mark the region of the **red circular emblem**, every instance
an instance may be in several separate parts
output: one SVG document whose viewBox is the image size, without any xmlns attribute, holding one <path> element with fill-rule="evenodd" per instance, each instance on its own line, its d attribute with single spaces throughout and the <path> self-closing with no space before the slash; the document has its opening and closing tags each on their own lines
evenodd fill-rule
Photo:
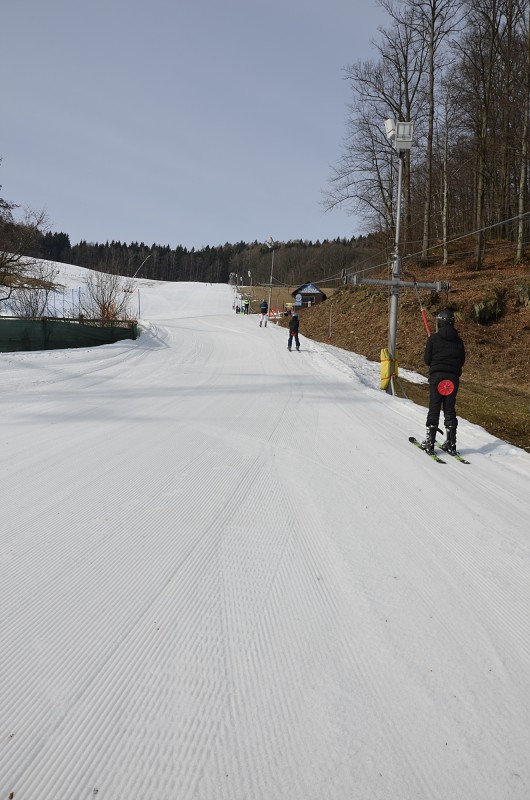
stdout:
<svg viewBox="0 0 530 800">
<path fill-rule="evenodd" d="M 441 395 L 446 396 L 450 395 L 454 390 L 454 384 L 450 379 L 446 379 L 439 382 L 437 386 L 438 391 Z"/>
</svg>

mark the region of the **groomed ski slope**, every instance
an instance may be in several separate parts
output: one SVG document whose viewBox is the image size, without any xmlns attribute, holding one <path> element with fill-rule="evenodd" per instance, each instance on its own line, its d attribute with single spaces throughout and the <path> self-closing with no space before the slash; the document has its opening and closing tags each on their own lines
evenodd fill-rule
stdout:
<svg viewBox="0 0 530 800">
<path fill-rule="evenodd" d="M 407 442 L 408 434 L 422 435 L 426 410 L 378 391 L 378 367 L 357 356 L 304 338 L 301 353 L 287 352 L 285 330 L 232 312 L 232 289 L 223 285 L 139 283 L 145 330 L 139 339 L 91 349 L 0 355 L 2 435 L 1 457 L 0 612 L 0 797 L 21 800 L 357 800 L 527 800 L 530 796 L 530 456 L 462 420 L 458 443 L 471 465 L 435 463 Z M 78 286 L 82 270 L 63 267 L 65 283 Z"/>
</svg>

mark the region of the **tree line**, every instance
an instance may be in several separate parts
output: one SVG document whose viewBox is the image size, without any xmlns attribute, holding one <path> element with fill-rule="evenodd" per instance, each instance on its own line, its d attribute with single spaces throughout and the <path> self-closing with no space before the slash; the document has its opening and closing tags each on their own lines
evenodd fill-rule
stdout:
<svg viewBox="0 0 530 800">
<path fill-rule="evenodd" d="M 52 287 L 54 273 L 52 267 L 41 262 L 55 262 L 71 264 L 108 274 L 166 281 L 228 282 L 236 275 L 240 286 L 269 284 L 272 267 L 272 253 L 268 244 L 256 242 L 209 246 L 199 249 L 133 242 L 128 244 L 116 241 L 102 243 L 83 241 L 72 245 L 68 233 L 51 231 L 45 212 L 26 211 L 20 219 L 16 217 L 17 206 L 0 196 L 0 303 L 10 299 L 23 287 L 35 283 Z M 314 242 L 299 240 L 273 243 L 274 261 L 273 283 L 277 285 L 297 286 L 307 281 L 324 281 L 329 285 L 340 284 L 348 272 L 385 262 L 384 243 L 378 234 Z"/>
<path fill-rule="evenodd" d="M 200 249 L 188 249 L 182 246 L 174 248 L 154 244 L 150 246 L 135 242 L 128 244 L 114 241 L 98 244 L 83 241 L 70 247 L 65 246 L 61 234 L 48 234 L 44 237 L 42 257 L 74 264 L 105 272 L 116 272 L 125 276 L 171 281 L 229 282 L 230 274 L 237 275 L 244 285 L 269 283 L 272 263 L 271 251 L 264 243 L 254 242 L 207 246 Z M 275 283 L 289 285 L 299 284 L 307 280 L 316 281 L 324 279 L 339 283 L 344 272 L 354 270 L 356 264 L 374 263 L 380 255 L 380 237 L 370 236 L 321 242 L 295 241 L 274 243 L 275 254 L 273 279 Z"/>
<path fill-rule="evenodd" d="M 263 243 L 238 243 L 198 249 L 191 249 L 133 242 L 128 244 L 117 241 L 106 242 L 102 244 L 84 241 L 71 245 L 68 234 L 48 231 L 34 231 L 32 237 L 25 241 L 24 254 L 32 258 L 72 264 L 105 273 L 165 281 L 191 281 L 228 283 L 231 275 L 238 275 L 238 283 L 246 286 L 269 283 L 272 264 L 271 249 Z M 274 269 L 273 280 L 274 284 L 299 285 L 307 280 L 340 283 L 345 272 L 351 272 L 357 265 L 373 264 L 381 257 L 379 236 L 370 236 L 321 242 L 295 241 L 274 243 Z"/>
<path fill-rule="evenodd" d="M 530 4 L 524 0 L 379 0 L 388 15 L 388 26 L 380 28 L 374 44 L 376 58 L 347 65 L 344 75 L 351 88 L 345 143 L 331 174 L 324 201 L 328 210 L 340 204 L 363 217 L 369 230 L 382 232 L 391 242 L 395 226 L 397 153 L 385 136 L 385 119 L 390 118 L 414 123 L 414 145 L 403 161 L 403 250 L 427 260 L 435 244 L 441 246 L 447 264 L 449 239 L 465 232 L 472 233 L 474 246 L 469 265 L 480 270 L 483 264 L 485 242 L 488 237 L 513 239 L 517 261 L 523 261 L 529 230 L 528 202 L 528 159 L 530 80 Z"/>
</svg>

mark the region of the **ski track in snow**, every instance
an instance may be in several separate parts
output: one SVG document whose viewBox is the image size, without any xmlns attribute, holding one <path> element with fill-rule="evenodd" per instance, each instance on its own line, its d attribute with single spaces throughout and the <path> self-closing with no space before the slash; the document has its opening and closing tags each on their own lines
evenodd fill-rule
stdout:
<svg viewBox="0 0 530 800">
<path fill-rule="evenodd" d="M 14 792 L 15 800 L 145 800 L 323 800 L 526 800 L 530 795 L 530 635 L 529 456 L 461 420 L 458 443 L 473 465 L 437 465 L 406 443 L 407 435 L 423 431 L 426 410 L 378 391 L 378 370 L 365 359 L 302 337 L 302 353 L 287 353 L 285 330 L 232 312 L 228 286 L 140 282 L 144 323 L 140 339 L 92 349 L 0 355 L 4 428 L 1 467 L 4 520 L 0 534 L 0 799 Z M 82 272 L 70 267 L 65 280 L 75 281 Z"/>
</svg>

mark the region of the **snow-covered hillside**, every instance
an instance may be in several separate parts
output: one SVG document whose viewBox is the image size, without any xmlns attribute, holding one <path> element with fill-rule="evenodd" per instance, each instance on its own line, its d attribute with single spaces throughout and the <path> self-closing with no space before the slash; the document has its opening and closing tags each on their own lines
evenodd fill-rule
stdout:
<svg viewBox="0 0 530 800">
<path fill-rule="evenodd" d="M 434 463 L 406 441 L 409 434 L 422 435 L 426 410 L 378 391 L 378 365 L 302 337 L 302 353 L 287 352 L 284 329 L 259 327 L 256 316 L 234 315 L 232 290 L 228 286 L 139 282 L 144 331 L 139 339 L 91 349 L 0 355 L 2 430 L 0 568 L 0 798 L 24 800 L 342 800 L 527 800 L 530 795 L 530 456 L 462 420 L 458 444 L 472 465 Z M 79 269 L 62 267 L 66 286 L 81 284 Z"/>
</svg>

